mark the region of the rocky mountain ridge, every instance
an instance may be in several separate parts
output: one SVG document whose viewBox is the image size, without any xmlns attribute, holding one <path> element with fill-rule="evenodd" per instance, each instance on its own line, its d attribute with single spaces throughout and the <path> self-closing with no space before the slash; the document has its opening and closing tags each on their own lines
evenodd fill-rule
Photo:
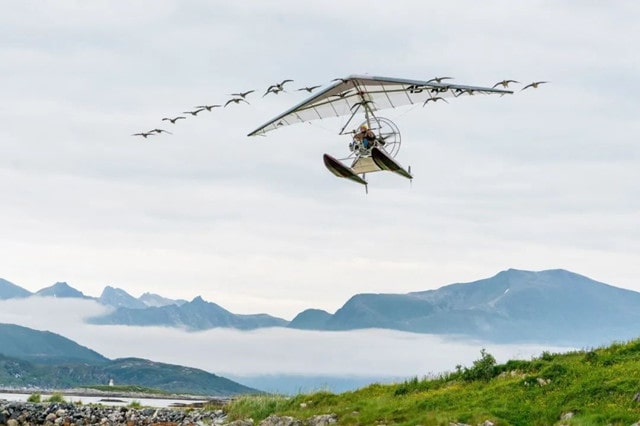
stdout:
<svg viewBox="0 0 640 426">
<path fill-rule="evenodd" d="M 115 324 L 145 326 L 157 325 L 202 330 L 217 327 L 248 329 L 267 327 L 284 327 L 312 330 L 349 330 L 367 328 L 382 328 L 421 333 L 457 335 L 504 343 L 517 342 L 557 343 L 579 345 L 597 345 L 615 340 L 627 340 L 638 336 L 635 325 L 640 321 L 640 293 L 611 286 L 562 269 L 535 272 L 510 269 L 491 277 L 468 283 L 457 283 L 430 290 L 400 294 L 356 294 L 333 314 L 319 309 L 309 308 L 299 314 L 290 322 L 267 314 L 243 315 L 235 314 L 212 302 L 196 297 L 190 302 L 173 301 L 156 296 L 154 306 L 149 306 L 149 298 L 135 298 L 122 289 L 106 287 L 98 301 L 114 308 L 113 312 L 88 320 L 95 324 Z M 58 297 L 87 297 L 78 291 L 74 291 L 65 283 L 58 283 L 44 291 L 37 292 Z M 3 279 L 0 283 L 0 298 L 25 297 L 18 286 Z M 158 300 L 165 300 L 166 304 L 157 307 Z"/>
<path fill-rule="evenodd" d="M 181 305 L 187 302 L 186 300 L 178 299 L 177 300 L 166 298 L 156 294 L 147 292 L 136 298 L 131 295 L 122 289 L 110 286 L 106 286 L 99 297 L 86 296 L 82 291 L 76 289 L 65 282 L 57 282 L 50 286 L 41 289 L 35 292 L 31 292 L 7 280 L 0 278 L 0 300 L 24 298 L 34 296 L 64 298 L 78 298 L 82 299 L 95 300 L 104 305 L 115 307 L 115 308 L 122 307 L 143 309 L 149 307 L 154 307 L 172 305 Z"/>
</svg>

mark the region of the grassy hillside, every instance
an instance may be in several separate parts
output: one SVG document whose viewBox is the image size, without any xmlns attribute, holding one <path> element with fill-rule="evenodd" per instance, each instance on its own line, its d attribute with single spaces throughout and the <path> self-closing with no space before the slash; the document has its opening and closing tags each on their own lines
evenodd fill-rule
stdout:
<svg viewBox="0 0 640 426">
<path fill-rule="evenodd" d="M 496 425 L 630 425 L 640 420 L 640 375 L 640 339 L 626 343 L 618 343 L 605 348 L 561 354 L 543 353 L 540 357 L 527 361 L 512 361 L 498 365 L 492 355 L 481 350 L 480 358 L 468 367 L 458 367 L 456 371 L 431 379 L 415 379 L 396 385 L 374 385 L 352 392 L 337 394 L 322 392 L 287 398 L 274 396 L 246 397 L 235 400 L 227 409 L 231 419 L 252 418 L 257 421 L 271 414 L 286 415 L 302 419 L 319 414 L 336 413 L 340 424 L 353 425 L 448 425 L 451 421 L 474 425 L 490 420 Z"/>
<path fill-rule="evenodd" d="M 118 386 L 130 385 L 151 388 L 170 393 L 216 396 L 225 396 L 250 393 L 258 393 L 258 391 L 227 379 L 198 369 L 175 365 L 153 362 L 148 360 L 133 358 L 118 359 L 96 365 L 78 364 L 44 365 L 5 356 L 0 353 L 0 387 L 19 387 L 64 389 L 93 386 L 99 384 L 107 384 L 112 378 Z"/>
</svg>

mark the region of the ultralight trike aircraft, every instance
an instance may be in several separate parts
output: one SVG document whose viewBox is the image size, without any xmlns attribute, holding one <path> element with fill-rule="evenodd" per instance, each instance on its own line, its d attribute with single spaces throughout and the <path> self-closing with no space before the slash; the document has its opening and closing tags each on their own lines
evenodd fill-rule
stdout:
<svg viewBox="0 0 640 426">
<path fill-rule="evenodd" d="M 251 132 L 248 136 L 263 135 L 267 132 L 289 124 L 308 122 L 319 119 L 334 117 L 349 116 L 348 120 L 338 133 L 342 135 L 351 134 L 355 136 L 349 147 L 351 152 L 346 158 L 338 159 L 324 153 L 324 164 L 335 175 L 367 186 L 366 173 L 381 171 L 391 171 L 409 179 L 413 178 L 410 169 L 403 168 L 395 159 L 401 144 L 401 137 L 398 127 L 390 120 L 375 114 L 379 110 L 414 104 L 423 104 L 467 95 L 484 94 L 513 94 L 511 90 L 453 84 L 443 81 L 449 77 L 436 78 L 425 81 L 371 76 L 353 75 L 346 78 L 336 79 L 333 84 L 288 110 Z M 356 117 L 364 115 L 358 128 L 365 132 L 369 130 L 373 132 L 371 140 L 346 129 Z"/>
</svg>

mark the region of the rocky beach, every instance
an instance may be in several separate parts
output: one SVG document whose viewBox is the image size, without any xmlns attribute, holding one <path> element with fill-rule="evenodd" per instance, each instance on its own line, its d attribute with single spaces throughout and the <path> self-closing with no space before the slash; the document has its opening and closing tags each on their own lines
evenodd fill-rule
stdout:
<svg viewBox="0 0 640 426">
<path fill-rule="evenodd" d="M 81 405 L 69 403 L 41 403 L 19 402 L 0 400 L 0 426 L 53 425 L 77 426 L 98 425 L 108 426 L 125 425 L 129 426 L 140 425 L 213 425 L 225 423 L 225 416 L 222 410 L 210 410 L 175 408 L 140 408 L 94 405 Z"/>
<path fill-rule="evenodd" d="M 82 405 L 70 403 L 35 403 L 0 400 L 0 426 L 87 426 L 91 425 L 110 426 L 187 426 L 191 425 L 206 426 L 226 424 L 232 426 L 252 426 L 256 423 L 251 419 L 236 420 L 229 423 L 226 415 L 222 409 L 206 410 L 199 404 L 185 404 L 181 407 L 165 408 L 141 408 L 95 405 Z M 333 414 L 313 416 L 304 420 L 297 419 L 292 417 L 271 415 L 257 423 L 260 426 L 325 426 L 337 423 L 337 416 Z"/>
</svg>

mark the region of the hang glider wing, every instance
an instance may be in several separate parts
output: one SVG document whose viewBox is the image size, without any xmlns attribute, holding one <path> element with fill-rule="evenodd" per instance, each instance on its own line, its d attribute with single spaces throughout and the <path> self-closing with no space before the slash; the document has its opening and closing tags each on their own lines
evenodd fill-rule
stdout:
<svg viewBox="0 0 640 426">
<path fill-rule="evenodd" d="M 359 106 L 366 106 L 373 111 L 413 104 L 423 104 L 430 99 L 443 98 L 452 98 L 480 94 L 512 94 L 512 91 L 492 88 L 462 85 L 449 83 L 443 80 L 439 82 L 434 79 L 425 81 L 369 76 L 353 75 L 343 79 L 339 79 L 332 85 L 308 98 L 299 104 L 288 110 L 251 132 L 248 136 L 261 135 L 286 125 L 311 121 L 319 119 L 344 116 L 353 114 Z"/>
</svg>

